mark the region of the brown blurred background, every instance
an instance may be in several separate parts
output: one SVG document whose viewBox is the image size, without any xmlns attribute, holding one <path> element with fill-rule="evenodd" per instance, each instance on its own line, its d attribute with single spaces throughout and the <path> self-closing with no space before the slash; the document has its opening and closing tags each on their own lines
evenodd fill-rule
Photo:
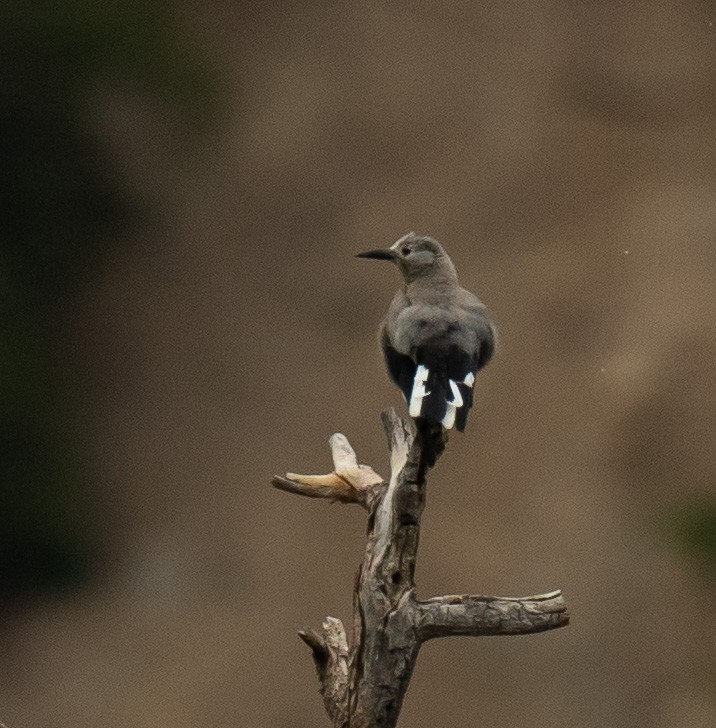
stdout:
<svg viewBox="0 0 716 728">
<path fill-rule="evenodd" d="M 200 9 L 178 2 L 103 4 L 82 0 L 48 6 L 9 0 L 0 13 L 1 336 L 0 719 L 9 727 L 282 727 L 327 726 L 311 659 L 294 633 L 329 614 L 349 620 L 353 575 L 362 553 L 365 518 L 357 509 L 294 498 L 269 487 L 273 472 L 329 470 L 327 438 L 334 431 L 346 432 L 362 460 L 387 473 L 379 410 L 401 399 L 385 376 L 374 333 L 399 279 L 391 267 L 353 259 L 357 250 L 385 245 L 411 229 L 434 235 L 448 247 L 466 284 L 488 303 L 501 329 L 500 352 L 478 380 L 476 409 L 465 437 L 455 436 L 431 479 L 418 568 L 419 594 L 486 593 L 518 596 L 562 587 L 573 617 L 568 629 L 533 637 L 441 640 L 424 647 L 400 718 L 403 727 L 507 725 L 537 728 L 712 728 L 716 723 L 716 387 L 716 9 L 713 2 L 365 2 L 205 3 Z"/>
</svg>

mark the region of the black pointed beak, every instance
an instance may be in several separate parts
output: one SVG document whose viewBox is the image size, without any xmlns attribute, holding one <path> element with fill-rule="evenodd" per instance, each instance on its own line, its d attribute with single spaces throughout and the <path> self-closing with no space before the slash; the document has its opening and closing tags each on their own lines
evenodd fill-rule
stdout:
<svg viewBox="0 0 716 728">
<path fill-rule="evenodd" d="M 356 254 L 356 257 L 363 258 L 383 260 L 393 260 L 397 257 L 394 251 L 390 249 L 378 249 L 376 250 L 367 251 Z"/>
</svg>

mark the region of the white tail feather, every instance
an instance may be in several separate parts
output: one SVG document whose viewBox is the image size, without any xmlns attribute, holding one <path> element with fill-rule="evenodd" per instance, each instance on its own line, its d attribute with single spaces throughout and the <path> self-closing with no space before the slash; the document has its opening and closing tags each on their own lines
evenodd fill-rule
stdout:
<svg viewBox="0 0 716 728">
<path fill-rule="evenodd" d="M 454 425 L 456 417 L 457 408 L 463 406 L 464 402 L 462 396 L 456 383 L 452 380 L 449 381 L 453 397 L 453 401 L 448 403 L 446 412 L 442 422 L 443 427 L 446 429 L 451 429 Z"/>
<path fill-rule="evenodd" d="M 411 417 L 419 417 L 422 409 L 422 400 L 431 393 L 425 390 L 424 384 L 428 377 L 428 369 L 423 365 L 419 365 L 416 370 L 412 392 L 409 407 L 409 413 Z"/>
</svg>

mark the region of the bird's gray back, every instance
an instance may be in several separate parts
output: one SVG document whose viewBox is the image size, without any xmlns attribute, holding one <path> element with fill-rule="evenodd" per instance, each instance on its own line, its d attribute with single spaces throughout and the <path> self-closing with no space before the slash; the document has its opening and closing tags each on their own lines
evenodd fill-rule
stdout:
<svg viewBox="0 0 716 728">
<path fill-rule="evenodd" d="M 405 291 L 399 291 L 393 299 L 384 323 L 385 332 L 393 347 L 400 353 L 411 356 L 423 346 L 457 347 L 468 354 L 477 353 L 485 338 L 491 334 L 491 324 L 486 308 L 477 297 L 465 289 L 456 286 L 451 290 L 436 291 L 431 289 L 425 293 L 438 295 L 409 296 Z"/>
</svg>

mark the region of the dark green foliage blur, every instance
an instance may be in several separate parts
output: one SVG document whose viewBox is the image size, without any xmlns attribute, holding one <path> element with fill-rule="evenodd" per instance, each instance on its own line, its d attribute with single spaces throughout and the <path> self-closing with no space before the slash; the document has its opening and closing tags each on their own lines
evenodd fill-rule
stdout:
<svg viewBox="0 0 716 728">
<path fill-rule="evenodd" d="M 705 577 L 716 583 L 716 501 L 703 501 L 687 505 L 678 511 L 672 521 L 672 533 L 677 545 L 703 573 Z"/>
<path fill-rule="evenodd" d="M 180 110 L 194 128 L 204 119 L 212 98 L 212 76 L 199 53 L 180 30 L 167 2 L 77 0 L 68 2 L 30 2 L 6 0 L 0 10 L 0 298 L 3 307 L 0 328 L 0 601 L 80 582 L 90 575 L 101 531 L 94 512 L 78 438 L 67 430 L 62 414 L 68 379 L 58 356 L 67 301 L 101 260 L 108 246 L 116 245 L 131 226 L 139 225 L 148 204 L 121 184 L 93 138 L 89 122 L 89 107 L 98 90 L 142 91 Z"/>
</svg>

